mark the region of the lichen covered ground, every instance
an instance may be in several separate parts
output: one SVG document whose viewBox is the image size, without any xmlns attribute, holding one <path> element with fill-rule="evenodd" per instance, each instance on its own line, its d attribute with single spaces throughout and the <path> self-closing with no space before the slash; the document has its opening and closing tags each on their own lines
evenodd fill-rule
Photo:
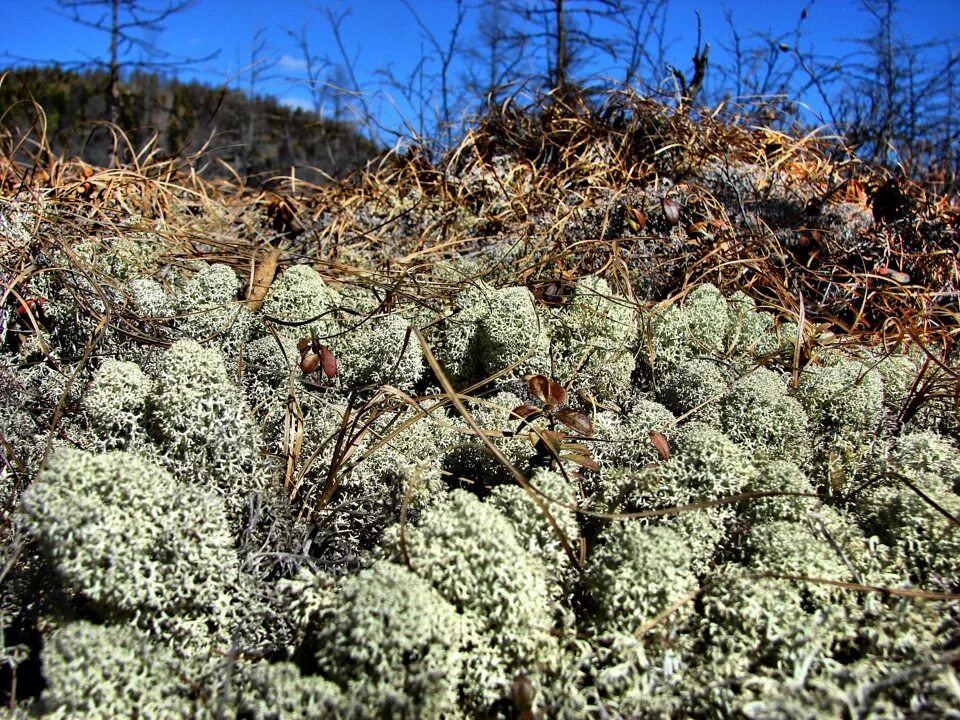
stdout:
<svg viewBox="0 0 960 720">
<path fill-rule="evenodd" d="M 349 241 L 325 251 L 343 221 L 333 206 L 311 218 L 305 238 L 281 223 L 270 254 L 211 233 L 209 224 L 266 233 L 227 200 L 191 214 L 196 195 L 172 193 L 160 213 L 140 182 L 117 209 L 109 195 L 64 205 L 12 193 L 0 205 L 0 238 L 5 292 L 0 370 L 4 568 L 0 577 L 0 637 L 13 717 L 270 718 L 693 718 L 948 717 L 960 712 L 957 675 L 960 485 L 955 347 L 943 305 L 903 332 L 886 333 L 877 295 L 862 320 L 870 338 L 828 313 L 841 301 L 825 294 L 811 310 L 774 305 L 750 269 L 732 291 L 728 259 L 714 263 L 715 283 L 700 277 L 661 195 L 607 188 L 608 204 L 591 216 L 585 205 L 563 222 L 531 205 L 523 232 L 549 235 L 539 247 L 504 224 L 534 166 L 501 156 L 455 197 L 458 219 L 425 207 L 440 201 L 395 190 L 396 207 L 370 202 L 355 211 L 355 233 L 366 233 L 366 257 Z M 700 177 L 713 179 L 717 208 L 769 187 L 771 172 L 704 152 Z M 795 177 L 769 193 L 783 195 L 717 232 L 726 243 L 777 223 L 818 191 Z M 863 244 L 883 223 L 862 206 L 832 198 L 817 212 L 837 218 L 829 243 Z M 602 241 L 607 254 L 577 255 L 576 247 Z M 672 255 L 671 267 L 658 277 L 654 255 Z"/>
</svg>

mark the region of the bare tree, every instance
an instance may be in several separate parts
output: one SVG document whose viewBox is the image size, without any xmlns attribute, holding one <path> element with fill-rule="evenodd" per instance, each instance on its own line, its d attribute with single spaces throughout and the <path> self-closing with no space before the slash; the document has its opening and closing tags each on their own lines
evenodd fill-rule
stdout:
<svg viewBox="0 0 960 720">
<path fill-rule="evenodd" d="M 515 47 L 528 47 L 545 65 L 541 78 L 547 90 L 557 92 L 579 84 L 575 76 L 576 68 L 599 54 L 618 62 L 622 51 L 622 41 L 594 28 L 601 23 L 621 24 L 625 16 L 632 12 L 628 0 L 538 0 L 530 3 L 513 0 L 505 6 L 521 22 L 508 38 Z"/>
<path fill-rule="evenodd" d="M 477 25 L 477 38 L 473 45 L 467 49 L 465 54 L 468 61 L 464 84 L 468 92 L 475 98 L 482 98 L 485 105 L 490 106 L 498 105 L 505 90 L 516 82 L 523 74 L 527 44 L 524 37 L 512 28 L 512 17 L 503 0 L 494 0 L 481 8 Z"/>
<path fill-rule="evenodd" d="M 666 67 L 666 46 L 665 41 L 667 12 L 669 0 L 644 0 L 637 6 L 613 18 L 625 31 L 623 54 L 624 76 L 622 83 L 624 88 L 631 87 L 642 82 L 653 84 Z"/>
<path fill-rule="evenodd" d="M 295 41 L 303 59 L 306 78 L 307 88 L 311 95 L 314 112 L 322 115 L 324 110 L 327 84 L 321 79 L 321 73 L 329 66 L 330 61 L 313 54 L 310 47 L 307 31 L 307 24 L 303 23 L 298 32 L 288 31 L 288 33 Z"/>
<path fill-rule="evenodd" d="M 257 107 L 255 101 L 259 84 L 270 70 L 278 63 L 275 58 L 265 56 L 267 45 L 264 35 L 264 30 L 261 26 L 255 31 L 251 42 L 248 72 L 248 82 L 247 93 L 250 100 L 249 111 L 245 130 L 242 154 L 243 172 L 245 176 L 251 173 L 254 164 L 253 160 L 256 148 L 258 118 Z"/>
<path fill-rule="evenodd" d="M 349 14 L 349 9 L 338 14 L 327 8 L 324 13 L 333 34 L 340 58 L 339 63 L 327 62 L 334 65 L 338 75 L 338 84 L 334 89 L 339 102 L 345 97 L 352 97 L 351 106 L 355 108 L 355 113 L 360 124 L 367 132 L 371 142 L 380 143 L 376 122 L 368 104 L 355 72 L 357 56 L 350 56 L 345 45 L 342 29 L 343 22 Z M 344 80 L 349 81 L 349 87 L 341 84 Z"/>
<path fill-rule="evenodd" d="M 421 17 L 410 0 L 402 0 L 414 18 L 424 40 L 430 48 L 439 65 L 438 69 L 430 74 L 430 79 L 438 84 L 438 97 L 421 94 L 421 127 L 426 105 L 435 104 L 434 123 L 442 143 L 448 145 L 452 137 L 455 110 L 461 103 L 461 97 L 454 97 L 451 81 L 451 68 L 455 58 L 461 50 L 461 32 L 466 15 L 466 7 L 463 0 L 454 0 L 456 12 L 454 22 L 447 34 L 447 39 L 443 42 Z M 421 71 L 426 71 L 427 62 L 421 65 Z"/>
<path fill-rule="evenodd" d="M 841 130 L 862 156 L 892 165 L 899 164 L 912 175 L 926 175 L 932 164 L 945 162 L 956 170 L 958 154 L 958 128 L 953 116 L 956 110 L 956 74 L 960 67 L 960 53 L 956 40 L 912 43 L 896 35 L 896 3 L 892 0 L 862 0 L 861 7 L 871 18 L 875 29 L 869 37 L 852 41 L 859 47 L 847 69 L 850 78 L 840 90 L 837 113 Z"/>
<path fill-rule="evenodd" d="M 170 0 L 165 4 L 157 6 L 148 5 L 144 0 L 56 0 L 57 4 L 73 22 L 108 35 L 108 55 L 106 60 L 96 59 L 87 64 L 106 68 L 108 72 L 108 83 L 106 89 L 107 120 L 115 124 L 119 119 L 119 107 L 121 70 L 125 68 L 153 71 L 194 64 L 212 59 L 217 53 L 197 58 L 180 57 L 159 48 L 156 43 L 156 38 L 163 29 L 162 23 L 171 16 L 185 11 L 193 6 L 197 0 Z M 130 57 L 135 50 L 141 51 L 139 58 Z"/>
<path fill-rule="evenodd" d="M 842 59 L 817 55 L 805 39 L 805 26 L 812 3 L 808 3 L 801 11 L 793 28 L 781 33 L 741 33 L 728 9 L 725 14 L 731 40 L 720 45 L 726 60 L 714 63 L 713 82 L 704 100 L 708 103 L 732 102 L 735 113 L 750 123 L 777 126 L 809 125 L 800 116 L 803 101 L 814 100 L 809 93 L 815 93 L 829 118 L 818 118 L 821 125 L 833 120 L 830 96 L 843 71 L 844 63 Z"/>
</svg>

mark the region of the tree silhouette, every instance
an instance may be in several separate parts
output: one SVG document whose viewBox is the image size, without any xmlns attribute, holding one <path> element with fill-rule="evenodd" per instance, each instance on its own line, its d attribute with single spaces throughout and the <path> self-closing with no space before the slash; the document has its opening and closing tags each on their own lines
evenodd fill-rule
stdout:
<svg viewBox="0 0 960 720">
<path fill-rule="evenodd" d="M 105 91 L 107 121 L 115 124 L 119 120 L 121 71 L 125 69 L 150 71 L 154 72 L 197 63 L 212 59 L 217 53 L 198 58 L 180 57 L 159 48 L 151 38 L 163 30 L 163 22 L 172 15 L 186 11 L 196 4 L 195 0 L 172 0 L 163 5 L 151 6 L 141 0 L 56 0 L 57 4 L 73 22 L 105 34 L 108 38 L 108 59 L 96 58 L 85 64 L 98 69 L 106 69 L 108 81 Z M 138 59 L 130 57 L 137 49 L 142 53 Z"/>
</svg>

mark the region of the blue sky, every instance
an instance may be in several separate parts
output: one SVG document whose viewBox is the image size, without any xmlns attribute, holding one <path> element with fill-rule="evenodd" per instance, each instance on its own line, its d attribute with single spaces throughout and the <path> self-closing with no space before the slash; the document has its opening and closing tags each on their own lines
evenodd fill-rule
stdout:
<svg viewBox="0 0 960 720">
<path fill-rule="evenodd" d="M 419 109 L 408 104 L 397 90 L 386 86 L 381 71 L 386 68 L 406 80 L 429 45 L 408 7 L 413 6 L 437 37 L 445 40 L 455 17 L 455 0 L 412 0 L 409 6 L 400 0 L 359 0 L 328 3 L 293 0 L 198 0 L 192 8 L 166 19 L 163 31 L 148 38 L 161 48 L 181 56 L 199 57 L 218 52 L 218 56 L 191 69 L 176 72 L 181 79 L 197 79 L 208 84 L 247 88 L 251 48 L 255 31 L 262 30 L 266 56 L 274 63 L 256 89 L 288 104 L 309 107 L 312 99 L 306 86 L 303 55 L 292 35 L 304 28 L 311 53 L 319 59 L 326 57 L 338 63 L 340 56 L 324 12 L 348 13 L 341 23 L 344 44 L 371 111 L 387 125 L 397 126 L 403 117 L 414 126 Z M 713 44 L 713 61 L 724 62 L 722 45 L 730 43 L 730 30 L 723 13 L 729 9 L 739 32 L 748 39 L 752 32 L 787 34 L 795 27 L 803 7 L 810 7 L 803 25 L 803 45 L 820 54 L 841 56 L 855 48 L 849 41 L 862 36 L 871 25 L 857 0 L 778 1 L 742 0 L 725 3 L 690 0 L 669 0 L 665 33 L 669 61 L 686 69 L 696 41 L 696 10 L 702 15 L 704 41 Z M 6 29 L 0 47 L 0 65 L 23 64 L 27 61 L 72 63 L 106 56 L 107 36 L 73 24 L 51 0 L 0 0 L 0 25 Z M 955 1 L 901 2 L 896 31 L 912 41 L 945 40 L 960 48 L 960 2 Z M 461 32 L 466 43 L 475 37 L 478 11 L 470 10 Z M 615 74 L 619 69 L 598 61 L 597 72 Z M 164 6 L 164 0 L 140 0 L 147 8 Z M 437 67 L 434 61 L 425 66 L 428 73 Z M 454 67 L 454 81 L 462 70 Z"/>
</svg>

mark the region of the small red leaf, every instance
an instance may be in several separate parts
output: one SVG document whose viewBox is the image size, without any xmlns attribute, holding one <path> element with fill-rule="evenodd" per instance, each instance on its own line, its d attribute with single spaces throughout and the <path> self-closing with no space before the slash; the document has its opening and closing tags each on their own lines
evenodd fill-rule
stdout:
<svg viewBox="0 0 960 720">
<path fill-rule="evenodd" d="M 567 391 L 562 385 L 552 380 L 548 380 L 548 391 L 549 401 L 556 406 L 560 406 L 565 404 L 567 400 Z"/>
<path fill-rule="evenodd" d="M 303 337 L 305 338 L 300 338 L 297 342 L 297 349 L 299 353 L 303 354 L 310 346 L 311 342 L 310 338 Z"/>
<path fill-rule="evenodd" d="M 515 418 L 524 419 L 539 413 L 539 409 L 529 405 L 523 404 L 511 410 L 510 415 Z"/>
<path fill-rule="evenodd" d="M 527 376 L 526 380 L 531 393 L 539 400 L 544 403 L 548 402 L 550 381 L 545 375 L 535 375 Z"/>
<path fill-rule="evenodd" d="M 670 459 L 671 454 L 670 447 L 668 442 L 663 434 L 657 431 L 653 431 L 649 435 L 652 443 L 660 456 L 664 460 Z"/>
<path fill-rule="evenodd" d="M 329 378 L 334 378 L 338 373 L 338 368 L 337 361 L 333 353 L 325 346 L 321 345 L 319 355 L 322 365 L 324 374 Z"/>
<path fill-rule="evenodd" d="M 299 363 L 299 367 L 304 374 L 309 374 L 315 372 L 321 364 L 321 357 L 315 353 L 307 351 L 308 352 L 304 352 Z"/>
<path fill-rule="evenodd" d="M 566 455 L 562 456 L 563 460 L 572 462 L 592 470 L 597 471 L 600 469 L 599 465 L 588 455 L 578 455 Z"/>
<path fill-rule="evenodd" d="M 556 419 L 581 435 L 592 435 L 593 431 L 593 425 L 590 417 L 578 411 L 567 408 L 565 408 L 555 414 Z"/>
<path fill-rule="evenodd" d="M 26 298 L 23 302 L 18 304 L 16 311 L 18 315 L 23 316 L 27 315 L 29 311 L 35 311 L 39 308 L 42 308 L 47 302 L 46 298 L 41 297 L 37 298 Z"/>
<path fill-rule="evenodd" d="M 663 213 L 668 225 L 672 226 L 677 225 L 680 221 L 681 207 L 675 200 L 665 197 L 661 201 Z"/>
</svg>

